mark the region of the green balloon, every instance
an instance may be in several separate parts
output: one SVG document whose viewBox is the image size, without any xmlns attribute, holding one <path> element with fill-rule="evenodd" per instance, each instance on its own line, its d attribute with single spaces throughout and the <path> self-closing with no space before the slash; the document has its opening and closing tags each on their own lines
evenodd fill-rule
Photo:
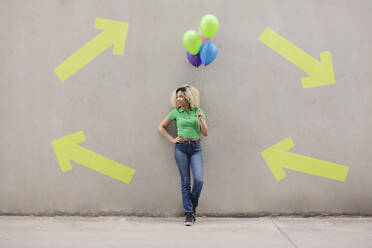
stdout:
<svg viewBox="0 0 372 248">
<path fill-rule="evenodd" d="M 197 31 L 193 30 L 188 30 L 184 33 L 182 41 L 184 46 L 187 51 L 193 55 L 196 55 L 199 51 L 201 47 L 202 43 L 202 40 L 200 35 Z"/>
<path fill-rule="evenodd" d="M 206 39 L 209 39 L 213 37 L 217 32 L 219 28 L 219 22 L 216 16 L 210 14 L 203 16 L 203 17 L 200 22 L 200 29 L 203 35 Z"/>
</svg>

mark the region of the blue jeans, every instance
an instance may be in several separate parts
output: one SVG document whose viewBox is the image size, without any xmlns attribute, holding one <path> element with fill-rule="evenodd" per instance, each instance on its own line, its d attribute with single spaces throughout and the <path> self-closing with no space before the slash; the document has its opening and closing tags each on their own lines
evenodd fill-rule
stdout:
<svg viewBox="0 0 372 248">
<path fill-rule="evenodd" d="M 175 143 L 175 159 L 177 163 L 181 178 L 181 186 L 182 198 L 183 206 L 185 214 L 190 212 L 194 214 L 193 212 L 193 208 L 198 206 L 199 197 L 203 186 L 203 163 L 202 150 L 200 144 L 200 140 L 187 140 L 182 143 Z M 191 192 L 190 181 L 190 166 L 192 171 L 193 177 L 193 186 Z"/>
</svg>

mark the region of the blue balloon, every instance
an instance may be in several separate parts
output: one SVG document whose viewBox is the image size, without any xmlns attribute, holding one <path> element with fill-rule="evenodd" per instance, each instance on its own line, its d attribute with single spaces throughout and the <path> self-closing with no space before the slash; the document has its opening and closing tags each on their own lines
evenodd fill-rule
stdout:
<svg viewBox="0 0 372 248">
<path fill-rule="evenodd" d="M 209 63 L 213 62 L 217 55 L 218 51 L 216 44 L 212 41 L 208 41 L 204 43 L 203 43 L 200 49 L 200 58 L 203 64 L 206 65 L 211 64 Z"/>
</svg>

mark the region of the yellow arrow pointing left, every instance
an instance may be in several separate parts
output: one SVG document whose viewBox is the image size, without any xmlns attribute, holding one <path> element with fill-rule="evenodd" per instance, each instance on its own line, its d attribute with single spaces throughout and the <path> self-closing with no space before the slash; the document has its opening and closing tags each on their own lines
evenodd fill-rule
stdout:
<svg viewBox="0 0 372 248">
<path fill-rule="evenodd" d="M 81 48 L 55 68 L 54 70 L 57 75 L 62 82 L 67 79 L 87 64 L 97 56 L 107 49 L 113 45 L 113 54 L 122 56 L 124 53 L 124 49 L 127 36 L 128 26 L 129 24 L 126 22 L 122 22 L 118 21 L 99 18 L 96 18 L 95 25 L 95 29 L 103 29 L 103 31 L 94 38 L 87 43 Z"/>
<path fill-rule="evenodd" d="M 122 164 L 89 150 L 76 144 L 85 141 L 85 136 L 82 130 L 78 132 L 74 133 L 55 140 L 51 142 L 57 157 L 62 173 L 72 169 L 70 159 L 89 168 L 116 179 L 129 184 L 135 172 L 135 170 Z"/>
</svg>

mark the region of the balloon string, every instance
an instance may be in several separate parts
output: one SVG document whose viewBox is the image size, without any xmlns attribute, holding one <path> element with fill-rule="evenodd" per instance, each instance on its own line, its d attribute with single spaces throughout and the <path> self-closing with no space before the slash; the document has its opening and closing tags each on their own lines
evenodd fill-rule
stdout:
<svg viewBox="0 0 372 248">
<path fill-rule="evenodd" d="M 200 98 L 202 93 L 202 88 L 204 77 L 204 72 L 205 68 L 204 64 L 201 64 L 201 68 L 202 66 L 201 70 L 199 70 L 201 75 L 200 75 L 199 79 L 199 83 L 200 87 L 198 88 L 200 88 L 199 93 L 200 91 Z"/>
<path fill-rule="evenodd" d="M 201 74 L 201 77 L 198 79 L 200 79 L 199 83 L 200 87 L 199 93 L 200 91 L 200 99 L 202 99 L 202 91 L 203 93 L 202 88 L 204 79 L 205 69 L 205 65 L 203 64 L 201 64 L 202 69 L 201 67 L 199 70 Z M 201 135 L 200 138 L 202 137 Z M 200 126 L 199 128 L 201 128 Z"/>
</svg>

